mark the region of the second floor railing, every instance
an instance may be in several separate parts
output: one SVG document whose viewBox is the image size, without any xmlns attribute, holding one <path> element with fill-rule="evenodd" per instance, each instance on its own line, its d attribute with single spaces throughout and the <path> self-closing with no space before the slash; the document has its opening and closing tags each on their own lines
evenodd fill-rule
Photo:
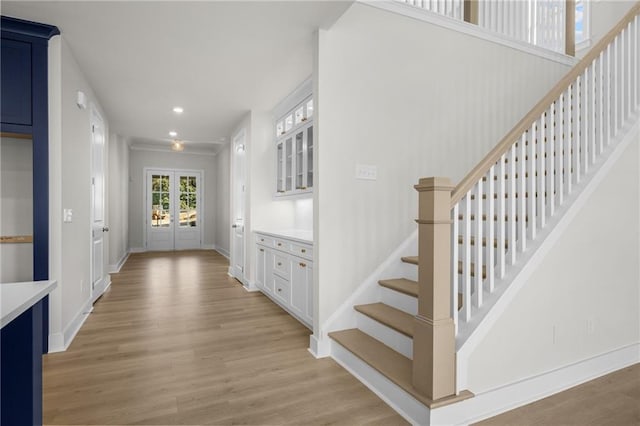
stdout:
<svg viewBox="0 0 640 426">
<path fill-rule="evenodd" d="M 519 0 L 515 1 L 495 0 L 397 0 L 401 2 L 455 19 L 465 21 L 516 40 L 524 42 L 557 52 L 573 56 L 575 52 L 574 42 L 575 38 L 575 0 Z"/>
</svg>

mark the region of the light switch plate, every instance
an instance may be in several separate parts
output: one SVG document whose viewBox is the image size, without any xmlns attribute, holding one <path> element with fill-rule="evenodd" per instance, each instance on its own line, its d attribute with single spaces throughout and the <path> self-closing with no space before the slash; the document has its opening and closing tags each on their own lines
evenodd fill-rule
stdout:
<svg viewBox="0 0 640 426">
<path fill-rule="evenodd" d="M 66 223 L 71 223 L 73 218 L 73 213 L 72 209 L 64 209 L 63 212 L 63 221 Z"/>
<path fill-rule="evenodd" d="M 355 175 L 356 179 L 367 180 L 377 180 L 377 166 L 373 165 L 369 165 L 357 164 L 356 167 L 356 173 Z"/>
</svg>

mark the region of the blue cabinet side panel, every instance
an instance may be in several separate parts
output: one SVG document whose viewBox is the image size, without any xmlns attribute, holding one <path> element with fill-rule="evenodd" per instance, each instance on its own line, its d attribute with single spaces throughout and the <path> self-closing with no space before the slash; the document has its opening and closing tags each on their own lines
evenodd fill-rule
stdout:
<svg viewBox="0 0 640 426">
<path fill-rule="evenodd" d="M 0 399 L 0 425 L 42 425 L 42 302 L 40 301 L 0 330 L 0 345 L 2 352 L 0 359 L 0 391 L 2 395 Z"/>
<path fill-rule="evenodd" d="M 1 79 L 2 102 L 0 110 L 1 120 L 4 123 L 23 125 L 32 125 L 32 44 L 27 42 L 13 40 L 3 39 L 1 49 Z"/>
</svg>

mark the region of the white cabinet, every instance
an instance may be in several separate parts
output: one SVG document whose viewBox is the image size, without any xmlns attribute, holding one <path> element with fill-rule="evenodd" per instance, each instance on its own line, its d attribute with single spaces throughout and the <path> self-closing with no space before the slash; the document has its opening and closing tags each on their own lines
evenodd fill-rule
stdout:
<svg viewBox="0 0 640 426">
<path fill-rule="evenodd" d="M 308 98 L 276 122 L 277 169 L 276 196 L 294 195 L 312 191 L 313 185 L 313 152 L 314 148 L 313 129 L 313 100 Z"/>
<path fill-rule="evenodd" d="M 260 233 L 256 233 L 256 284 L 261 291 L 306 325 L 311 328 L 313 323 L 313 267 L 312 262 L 313 248 L 310 243 L 296 239 L 290 239 L 284 236 L 278 236 Z"/>
</svg>

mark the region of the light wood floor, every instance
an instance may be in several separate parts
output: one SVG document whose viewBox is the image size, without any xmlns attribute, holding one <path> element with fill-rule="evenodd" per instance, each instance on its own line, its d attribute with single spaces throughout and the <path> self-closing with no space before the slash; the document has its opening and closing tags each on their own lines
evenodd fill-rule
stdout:
<svg viewBox="0 0 640 426">
<path fill-rule="evenodd" d="M 226 274 L 228 266 L 226 259 L 211 250 L 169 253 L 132 254 L 119 274 L 112 275 L 112 287 L 98 302 L 68 351 L 44 356 L 44 424 L 148 424 L 167 425 L 190 424 L 369 424 L 392 425 L 407 424 L 395 412 L 331 359 L 315 360 L 307 350 L 310 331 L 260 293 L 249 293 Z"/>
<path fill-rule="evenodd" d="M 627 426 L 640 425 L 640 364 L 634 365 L 546 398 L 476 424 L 480 426 L 501 426 L 508 425 L 527 426 L 531 425 L 576 426 Z"/>
</svg>

